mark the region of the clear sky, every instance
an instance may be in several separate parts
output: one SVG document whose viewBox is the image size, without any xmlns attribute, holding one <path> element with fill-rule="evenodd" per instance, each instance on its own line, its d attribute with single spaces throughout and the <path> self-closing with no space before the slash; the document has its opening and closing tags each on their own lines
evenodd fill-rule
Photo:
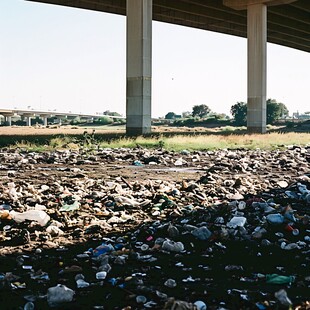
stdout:
<svg viewBox="0 0 310 310">
<path fill-rule="evenodd" d="M 125 114 L 125 90 L 126 80 L 125 65 L 126 21 L 124 16 L 29 2 L 22 0 L 0 0 L 0 108 L 16 108 L 55 109 L 59 111 L 92 112 L 114 111 Z M 213 112 L 229 114 L 230 107 L 238 101 L 246 101 L 246 39 L 205 31 L 162 23 L 153 22 L 153 46 L 152 117 L 163 116 L 170 111 L 180 114 L 185 111 L 191 111 L 194 104 L 207 104 Z M 267 97 L 285 103 L 290 113 L 310 111 L 310 54 L 292 49 L 268 43 L 267 80 Z"/>
</svg>

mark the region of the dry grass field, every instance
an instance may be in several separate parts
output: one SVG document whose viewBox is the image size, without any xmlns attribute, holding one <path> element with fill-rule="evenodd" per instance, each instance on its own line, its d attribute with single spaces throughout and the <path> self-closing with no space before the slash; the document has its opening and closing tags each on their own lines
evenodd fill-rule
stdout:
<svg viewBox="0 0 310 310">
<path fill-rule="evenodd" d="M 125 125 L 121 126 L 89 126 L 85 127 L 79 126 L 51 126 L 47 128 L 41 127 L 20 127 L 16 126 L 0 128 L 0 146 L 17 146 L 25 148 L 38 150 L 42 149 L 49 150 L 69 147 L 75 148 L 82 144 L 86 145 L 115 148 L 124 147 L 132 148 L 137 146 L 151 148 L 163 148 L 177 151 L 185 149 L 192 150 L 219 149 L 235 149 L 239 148 L 252 149 L 259 148 L 269 150 L 284 147 L 288 145 L 299 145 L 304 146 L 310 144 L 310 132 L 286 132 L 281 128 L 269 127 L 268 133 L 264 135 L 256 134 L 246 134 L 246 127 L 231 127 L 231 126 L 212 128 L 200 127 L 179 127 L 157 126 L 152 126 L 152 134 L 146 136 L 130 137 L 125 137 Z"/>
<path fill-rule="evenodd" d="M 14 126 L 10 127 L 6 126 L 7 127 L 0 127 L 0 135 L 16 136 L 29 135 L 29 136 L 36 135 L 40 136 L 43 135 L 69 135 L 82 134 L 87 129 L 83 127 L 71 126 L 51 126 L 47 128 L 43 127 L 39 127 L 31 126 L 32 127 L 24 126 Z M 109 127 L 108 129 L 96 128 L 96 133 L 109 133 L 107 132 L 116 133 L 125 133 L 125 128 L 113 127 Z"/>
</svg>

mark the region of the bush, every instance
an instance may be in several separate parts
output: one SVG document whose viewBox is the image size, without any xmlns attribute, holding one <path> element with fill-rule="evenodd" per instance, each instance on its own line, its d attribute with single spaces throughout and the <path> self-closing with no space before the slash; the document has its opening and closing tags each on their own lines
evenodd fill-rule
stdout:
<svg viewBox="0 0 310 310">
<path fill-rule="evenodd" d="M 25 126 L 26 124 L 26 122 L 22 120 L 18 120 L 14 122 L 12 122 L 12 125 L 21 126 Z"/>
<path fill-rule="evenodd" d="M 286 123 L 286 128 L 294 128 L 295 125 L 294 122 L 291 121 Z"/>
<path fill-rule="evenodd" d="M 94 121 L 95 124 L 106 125 L 111 124 L 113 123 L 113 119 L 107 116 L 102 116 L 104 117 L 100 117 L 98 120 Z"/>
<path fill-rule="evenodd" d="M 244 102 L 238 102 L 232 106 L 230 111 L 234 119 L 235 123 L 235 125 L 241 126 L 246 125 L 247 119 L 247 104 Z"/>
</svg>

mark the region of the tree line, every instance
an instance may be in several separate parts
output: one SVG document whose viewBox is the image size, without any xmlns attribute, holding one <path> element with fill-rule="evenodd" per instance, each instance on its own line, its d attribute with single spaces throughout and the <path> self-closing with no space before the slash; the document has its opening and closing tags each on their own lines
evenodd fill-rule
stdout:
<svg viewBox="0 0 310 310">
<path fill-rule="evenodd" d="M 192 118 L 207 119 L 212 118 L 217 119 L 224 119 L 229 117 L 224 114 L 219 114 L 212 112 L 210 108 L 204 104 L 192 106 L 192 112 L 183 112 L 182 115 L 178 115 L 174 112 L 170 112 L 165 115 L 165 119 L 172 119 L 170 120 L 181 118 Z M 283 118 L 287 117 L 290 113 L 284 103 L 278 102 L 274 99 L 268 99 L 266 102 L 267 116 L 266 114 L 267 124 L 272 124 L 276 121 Z M 246 125 L 247 121 L 247 103 L 243 102 L 238 102 L 231 106 L 230 112 L 233 118 L 235 125 L 241 126 Z"/>
</svg>

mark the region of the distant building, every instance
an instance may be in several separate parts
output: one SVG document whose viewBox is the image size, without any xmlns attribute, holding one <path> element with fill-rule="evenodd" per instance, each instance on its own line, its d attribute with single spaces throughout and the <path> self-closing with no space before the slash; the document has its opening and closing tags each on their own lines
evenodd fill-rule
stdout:
<svg viewBox="0 0 310 310">
<path fill-rule="evenodd" d="M 294 112 L 292 116 L 293 116 L 293 119 L 306 120 L 310 119 L 310 112 L 301 113 L 297 112 Z"/>
</svg>

